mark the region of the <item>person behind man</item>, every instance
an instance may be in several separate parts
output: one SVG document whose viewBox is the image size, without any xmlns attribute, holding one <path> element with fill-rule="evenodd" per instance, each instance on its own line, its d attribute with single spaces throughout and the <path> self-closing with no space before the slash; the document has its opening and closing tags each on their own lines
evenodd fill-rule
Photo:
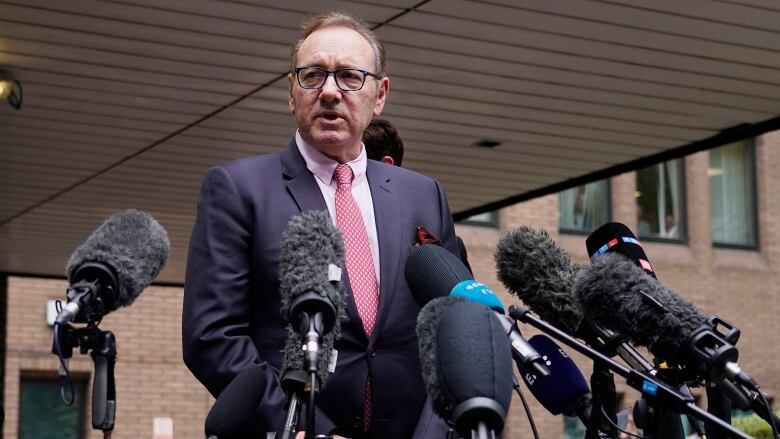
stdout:
<svg viewBox="0 0 780 439">
<path fill-rule="evenodd" d="M 376 118 L 371 121 L 364 131 L 362 139 L 369 159 L 379 161 L 390 165 L 401 166 L 404 152 L 404 147 L 403 142 L 395 127 L 387 120 Z M 472 270 L 468 261 L 467 250 L 461 238 L 456 236 L 459 257 L 471 273 Z"/>
<path fill-rule="evenodd" d="M 401 166 L 404 152 L 403 142 L 394 126 L 389 121 L 378 118 L 371 121 L 364 131 L 362 140 L 365 146 L 368 158 L 374 160 L 383 162 L 392 165 Z"/>
<path fill-rule="evenodd" d="M 402 274 L 405 261 L 416 240 L 417 227 L 422 226 L 440 238 L 443 246 L 457 255 L 453 224 L 445 195 L 437 181 L 405 169 L 368 160 L 360 138 L 372 118 L 381 114 L 389 89 L 383 45 L 363 22 L 347 14 L 328 12 L 304 22 L 301 37 L 292 51 L 289 79 L 289 106 L 298 127 L 293 140 L 280 152 L 233 161 L 210 169 L 203 180 L 188 256 L 182 320 L 184 361 L 195 376 L 216 397 L 239 372 L 253 364 L 264 369 L 265 387 L 263 402 L 256 412 L 255 432 L 278 430 L 284 423 L 284 396 L 278 378 L 288 323 L 280 312 L 278 267 L 281 237 L 291 217 L 310 210 L 326 210 L 345 236 L 346 266 L 341 283 L 346 291 L 347 311 L 341 322 L 342 338 L 335 343 L 337 363 L 317 399 L 315 434 L 333 434 L 354 438 L 445 437 L 447 429 L 443 421 L 431 415 L 421 375 L 415 329 L 419 309 Z"/>
</svg>

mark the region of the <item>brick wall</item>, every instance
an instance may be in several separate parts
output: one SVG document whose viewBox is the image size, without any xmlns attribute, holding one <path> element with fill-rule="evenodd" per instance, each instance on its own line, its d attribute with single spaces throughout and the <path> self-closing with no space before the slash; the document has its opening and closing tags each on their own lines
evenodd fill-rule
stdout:
<svg viewBox="0 0 780 439">
<path fill-rule="evenodd" d="M 755 251 L 712 248 L 709 220 L 708 156 L 705 151 L 685 158 L 689 242 L 682 244 L 645 242 L 644 246 L 662 282 L 692 300 L 707 312 L 717 314 L 732 321 L 744 331 L 740 343 L 740 363 L 773 395 L 780 394 L 780 350 L 774 342 L 780 328 L 780 201 L 775 191 L 780 184 L 780 132 L 762 136 L 757 143 L 757 167 L 760 249 Z M 173 287 L 150 287 L 130 308 L 118 310 L 106 317 L 101 327 L 116 333 L 119 356 L 116 368 L 118 407 L 115 439 L 151 437 L 153 417 L 171 417 L 174 421 L 174 433 L 177 438 L 202 438 L 205 417 L 213 400 L 181 363 L 180 317 L 182 302 L 182 289 Z M 4 437 L 17 437 L 20 374 L 24 372 L 56 371 L 56 359 L 50 352 L 52 330 L 45 325 L 44 312 L 46 300 L 63 297 L 66 285 L 63 280 L 11 277 L 8 281 L 7 341 L 4 400 L 6 419 L 3 429 Z M 579 262 L 586 262 L 585 235 L 559 234 L 558 229 L 558 197 L 553 194 L 500 210 L 498 228 L 459 225 L 456 230 L 468 247 L 470 262 L 476 278 L 494 288 L 507 306 L 518 301 L 506 293 L 496 277 L 493 255 L 497 241 L 505 232 L 524 224 L 548 230 L 553 238 Z M 634 174 L 628 173 L 612 179 L 612 218 L 635 228 Z M 562 437 L 563 419 L 549 415 L 526 391 L 541 435 L 546 438 Z M 519 400 L 514 398 L 507 426 L 506 439 L 530 437 L 531 433 Z M 76 354 L 71 366 L 73 370 L 88 373 L 92 370 L 90 357 Z M 632 404 L 639 396 L 617 378 L 619 391 L 625 391 L 625 404 Z M 585 374 L 589 374 L 589 362 L 580 356 L 572 355 Z M 537 332 L 524 325 L 521 330 L 527 338 Z M 89 438 L 99 438 L 99 434 L 91 433 Z"/>
<path fill-rule="evenodd" d="M 4 425 L 5 413 L 5 405 L 4 401 L 5 389 L 5 369 L 7 316 L 7 277 L 0 275 L 0 425 Z"/>
<path fill-rule="evenodd" d="M 144 438 L 152 436 L 153 418 L 158 417 L 171 417 L 174 422 L 174 436 L 180 438 L 203 438 L 203 423 L 213 400 L 182 363 L 180 318 L 182 303 L 182 289 L 173 287 L 150 287 L 145 290 L 131 307 L 120 309 L 106 316 L 100 327 L 114 332 L 117 340 L 118 357 L 115 370 L 117 402 L 116 426 L 112 438 Z M 19 381 L 23 373 L 57 371 L 57 358 L 50 353 L 53 331 L 45 324 L 45 305 L 48 300 L 62 298 L 68 284 L 63 280 L 10 277 L 8 283 L 8 347 L 6 359 L 5 393 L 6 421 L 3 427 L 4 437 L 12 438 L 18 436 Z M 76 349 L 69 366 L 73 371 L 88 374 L 94 369 L 89 355 L 80 355 Z M 102 434 L 91 430 L 91 409 L 87 408 L 89 438 L 102 438 Z"/>
</svg>

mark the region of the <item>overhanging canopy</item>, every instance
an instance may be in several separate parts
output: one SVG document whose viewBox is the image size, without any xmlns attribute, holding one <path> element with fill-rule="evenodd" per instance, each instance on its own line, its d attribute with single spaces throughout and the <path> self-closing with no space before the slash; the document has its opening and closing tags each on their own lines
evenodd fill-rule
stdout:
<svg viewBox="0 0 780 439">
<path fill-rule="evenodd" d="M 208 167 L 231 159 L 278 150 L 290 140 L 295 128 L 287 107 L 288 52 L 303 16 L 320 10 L 341 9 L 356 13 L 372 23 L 388 47 L 391 93 L 383 116 L 398 127 L 407 148 L 404 165 L 439 179 L 447 190 L 452 210 L 462 217 L 780 127 L 780 4 L 773 0 L 712 1 L 636 0 L 346 1 L 252 1 L 166 0 L 98 1 L 13 0 L 0 2 L 0 68 L 11 73 L 25 86 L 22 111 L 0 104 L 0 272 L 62 275 L 67 257 L 107 216 L 131 206 L 153 214 L 167 229 L 173 245 L 172 257 L 159 280 L 181 282 L 200 180 Z M 482 139 L 501 143 L 492 150 L 473 146 Z"/>
</svg>

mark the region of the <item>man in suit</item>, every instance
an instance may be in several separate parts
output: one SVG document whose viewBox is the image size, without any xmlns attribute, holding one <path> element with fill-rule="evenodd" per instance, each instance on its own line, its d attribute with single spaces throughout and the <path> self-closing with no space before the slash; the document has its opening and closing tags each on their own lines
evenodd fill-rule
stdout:
<svg viewBox="0 0 780 439">
<path fill-rule="evenodd" d="M 403 269 L 408 254 L 415 244 L 417 227 L 422 226 L 440 238 L 444 247 L 457 254 L 451 215 L 442 189 L 436 181 L 408 170 L 368 160 L 360 138 L 371 119 L 381 113 L 389 90 L 382 45 L 362 21 L 341 13 L 326 13 L 309 20 L 302 28 L 302 37 L 293 50 L 289 105 L 299 127 L 292 142 L 278 153 L 239 160 L 212 168 L 204 178 L 188 258 L 183 311 L 183 343 L 185 364 L 216 397 L 240 371 L 252 365 L 264 369 L 264 397 L 255 417 L 257 431 L 275 431 L 283 425 L 285 395 L 278 383 L 287 322 L 280 312 L 278 268 L 282 233 L 291 217 L 310 210 L 327 210 L 345 235 L 347 315 L 341 322 L 342 338 L 336 342 L 337 363 L 318 398 L 315 433 L 355 438 L 377 438 L 442 437 L 447 427 L 429 411 L 421 377 L 415 328 L 419 309 L 404 278 Z"/>
</svg>

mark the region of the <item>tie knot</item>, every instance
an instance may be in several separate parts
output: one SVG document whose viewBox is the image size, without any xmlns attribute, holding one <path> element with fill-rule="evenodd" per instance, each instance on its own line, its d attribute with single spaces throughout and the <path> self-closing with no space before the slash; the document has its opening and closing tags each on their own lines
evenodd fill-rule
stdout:
<svg viewBox="0 0 780 439">
<path fill-rule="evenodd" d="M 340 164 L 336 167 L 334 175 L 338 186 L 351 185 L 353 178 L 353 172 L 350 167 L 346 164 Z"/>
</svg>

